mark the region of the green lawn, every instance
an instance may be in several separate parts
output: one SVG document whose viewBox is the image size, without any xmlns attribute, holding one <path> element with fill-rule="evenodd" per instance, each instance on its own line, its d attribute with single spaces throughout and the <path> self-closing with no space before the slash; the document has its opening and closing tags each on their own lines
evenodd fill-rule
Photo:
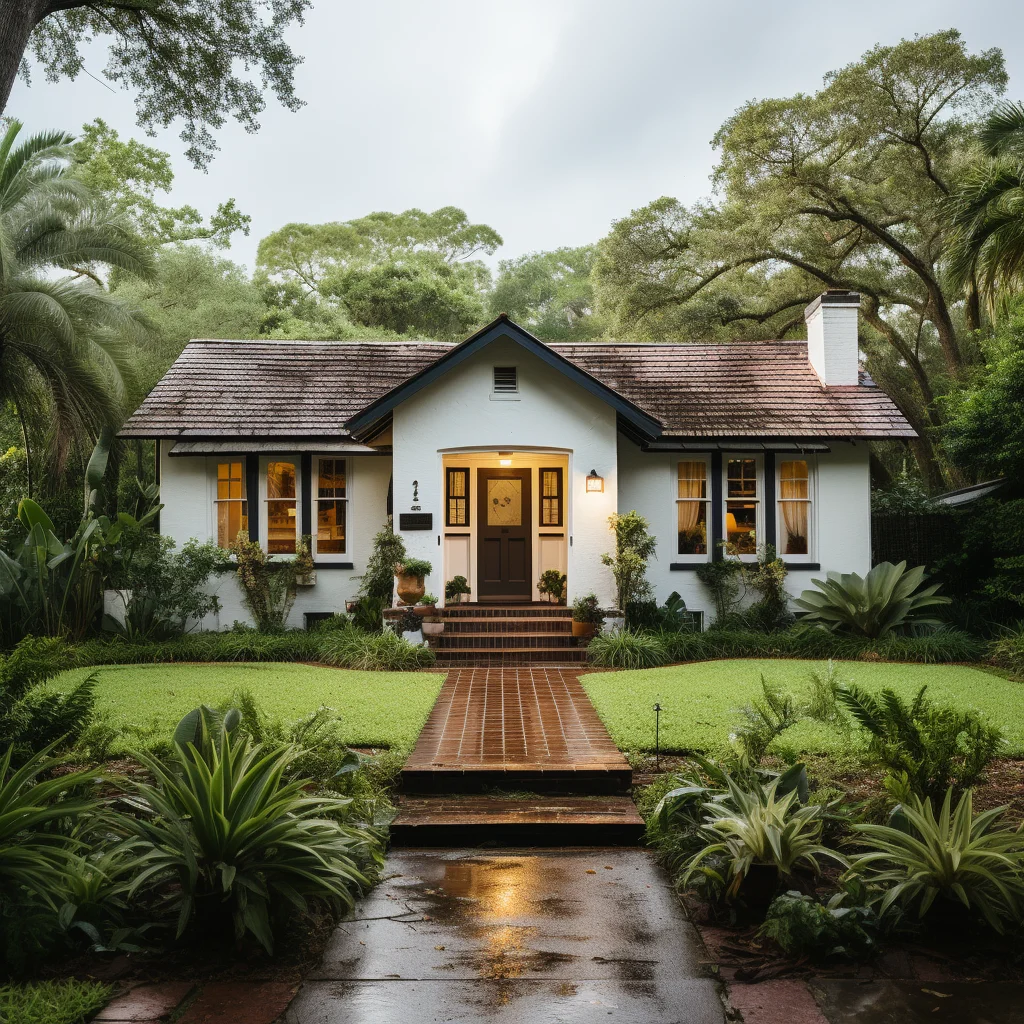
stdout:
<svg viewBox="0 0 1024 1024">
<path fill-rule="evenodd" d="M 826 667 L 821 662 L 796 660 L 736 660 L 696 663 L 656 669 L 588 674 L 580 679 L 617 744 L 623 750 L 644 750 L 654 748 L 654 702 L 662 703 L 661 742 L 662 750 L 721 750 L 741 718 L 737 710 L 759 695 L 761 675 L 796 694 L 806 689 L 810 672 Z M 930 697 L 936 701 L 974 708 L 1004 729 L 1012 755 L 1024 755 L 1024 686 L 980 669 L 968 667 L 838 662 L 841 677 L 874 690 L 887 686 L 910 697 L 925 683 Z M 805 721 L 791 728 L 775 743 L 800 752 L 829 753 L 849 747 L 837 731 L 815 722 Z"/>
<path fill-rule="evenodd" d="M 294 722 L 324 705 L 337 710 L 341 718 L 345 741 L 351 745 L 411 749 L 445 679 L 442 673 L 375 672 L 346 670 L 289 663 L 244 663 L 209 665 L 172 664 L 115 666 L 69 670 L 49 684 L 58 689 L 95 672 L 98 678 L 96 707 L 109 715 L 112 723 L 130 728 L 130 733 L 116 747 L 131 746 L 133 733 L 136 737 L 156 736 L 169 738 L 177 721 L 189 710 L 203 703 L 216 705 L 241 688 L 251 691 L 261 707 L 273 717 Z"/>
</svg>

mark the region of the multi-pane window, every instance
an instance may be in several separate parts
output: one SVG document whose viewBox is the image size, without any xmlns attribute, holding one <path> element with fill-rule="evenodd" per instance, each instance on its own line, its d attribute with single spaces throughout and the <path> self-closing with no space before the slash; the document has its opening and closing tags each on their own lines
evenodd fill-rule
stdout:
<svg viewBox="0 0 1024 1024">
<path fill-rule="evenodd" d="M 684 555 L 706 555 L 708 551 L 708 476 L 706 459 L 678 462 L 677 505 L 678 553 Z"/>
<path fill-rule="evenodd" d="M 778 526 L 780 555 L 808 555 L 810 550 L 811 496 L 809 464 L 804 460 L 786 460 L 779 463 Z"/>
<path fill-rule="evenodd" d="M 470 525 L 469 497 L 469 476 L 470 472 L 468 468 L 448 468 L 446 472 L 446 525 L 450 527 L 461 527 Z"/>
<path fill-rule="evenodd" d="M 320 458 L 317 464 L 317 482 L 315 512 L 316 516 L 316 529 L 314 551 L 317 556 L 345 554 L 347 549 L 347 508 L 348 500 L 346 459 Z"/>
<path fill-rule="evenodd" d="M 272 461 L 267 463 L 266 488 L 267 530 L 267 553 L 272 554 L 296 554 L 298 536 L 297 475 L 295 462 Z"/>
<path fill-rule="evenodd" d="M 540 481 L 540 501 L 539 518 L 541 527 L 559 527 L 563 525 L 563 472 L 561 468 L 540 468 L 539 473 Z"/>
<path fill-rule="evenodd" d="M 219 547 L 226 549 L 234 542 L 239 532 L 248 532 L 248 506 L 246 496 L 244 465 L 242 461 L 217 463 L 217 495 L 215 503 L 217 520 L 217 543 Z"/>
<path fill-rule="evenodd" d="M 741 555 L 754 555 L 757 551 L 757 529 L 759 496 L 758 485 L 758 464 L 755 458 L 737 458 L 728 458 L 726 467 L 725 524 L 725 537 L 730 553 Z"/>
</svg>

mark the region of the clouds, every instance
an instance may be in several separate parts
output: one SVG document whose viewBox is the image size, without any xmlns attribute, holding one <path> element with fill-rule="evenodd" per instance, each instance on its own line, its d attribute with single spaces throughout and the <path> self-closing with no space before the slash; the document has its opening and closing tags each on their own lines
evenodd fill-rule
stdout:
<svg viewBox="0 0 1024 1024">
<path fill-rule="evenodd" d="M 1019 43 L 1021 15 L 1012 0 L 982 0 L 974 3 L 862 0 L 853 19 L 847 7 L 794 0 L 773 5 L 745 0 L 515 0 L 486 4 L 455 0 L 398 0 L 369 4 L 319 0 L 305 27 L 292 32 L 292 41 L 306 59 L 298 74 L 298 91 L 308 104 L 295 115 L 269 104 L 257 136 L 230 124 L 218 135 L 221 151 L 206 176 L 189 168 L 174 130 L 159 135 L 158 144 L 173 154 L 177 177 L 174 200 L 209 210 L 230 195 L 254 218 L 251 237 L 237 240 L 230 255 L 252 266 L 257 239 L 287 222 L 350 219 L 375 210 L 462 205 L 473 220 L 491 223 L 506 239 L 496 258 L 595 240 L 606 232 L 612 219 L 665 193 L 690 201 L 708 193 L 714 157 L 709 140 L 723 120 L 748 99 L 817 89 L 825 72 L 850 62 L 874 44 L 955 25 L 973 50 L 1001 44 L 1006 52 L 1014 96 L 1024 96 L 1024 44 Z M 38 74 L 31 90 L 18 84 L 8 110 L 35 128 L 73 128 L 101 115 L 123 134 L 137 134 L 132 98 L 84 77 L 75 83 L 46 84 Z M 98 76 L 106 59 L 100 46 L 86 64 Z"/>
</svg>

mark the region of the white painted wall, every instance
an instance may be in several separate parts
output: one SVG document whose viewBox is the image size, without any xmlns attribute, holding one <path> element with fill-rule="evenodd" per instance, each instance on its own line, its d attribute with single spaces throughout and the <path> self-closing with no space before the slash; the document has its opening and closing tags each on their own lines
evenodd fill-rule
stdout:
<svg viewBox="0 0 1024 1024">
<path fill-rule="evenodd" d="M 808 344 L 808 357 L 810 362 L 823 384 L 833 386 L 858 384 L 859 374 L 859 347 L 858 330 L 859 300 L 854 302 L 828 302 L 817 300 L 809 306 L 805 315 Z"/>
<path fill-rule="evenodd" d="M 573 383 L 514 342 L 495 341 L 396 408 L 393 419 L 395 523 L 413 504 L 413 481 L 417 480 L 420 510 L 434 514 L 433 532 L 408 531 L 402 534 L 410 555 L 430 560 L 435 570 L 426 582 L 427 590 L 441 596 L 445 580 L 456 574 L 444 565 L 443 528 L 443 453 L 471 447 L 487 451 L 548 448 L 568 452 L 567 519 L 570 542 L 567 569 L 568 598 L 594 591 L 604 604 L 613 601 L 614 587 L 610 571 L 600 563 L 600 554 L 614 549 L 607 518 L 618 508 L 616 415 L 612 408 Z M 495 365 L 519 367 L 519 400 L 492 400 L 492 372 Z M 605 478 L 604 493 L 586 493 L 585 477 L 593 469 Z"/>
<path fill-rule="evenodd" d="M 827 571 L 865 573 L 871 568 L 869 452 L 866 443 L 830 442 L 831 452 L 818 455 L 812 530 L 817 546 L 813 558 L 822 566 L 820 570 L 793 570 L 787 578 L 787 590 L 794 596 L 811 587 L 811 578 L 823 578 Z M 660 603 L 676 590 L 692 611 L 703 611 L 709 624 L 714 614 L 711 597 L 692 571 L 672 571 L 669 564 L 682 561 L 676 554 L 677 522 L 675 505 L 677 464 L 683 456 L 677 453 L 642 453 L 636 444 L 619 435 L 619 506 L 621 511 L 637 510 L 647 518 L 658 541 L 655 559 L 651 559 L 648 577 Z"/>
<path fill-rule="evenodd" d="M 300 587 L 289 618 L 289 626 L 303 626 L 305 612 L 345 611 L 345 601 L 355 597 L 359 583 L 353 577 L 364 572 L 374 535 L 385 523 L 387 494 L 392 460 L 385 456 L 349 456 L 348 560 L 354 563 L 353 569 L 317 567 L 317 584 L 311 587 Z M 214 501 L 216 494 L 216 464 L 223 458 L 196 456 L 169 456 L 172 442 L 164 441 L 161 445 L 161 500 L 164 504 L 160 520 L 161 532 L 174 540 L 178 548 L 192 538 L 202 541 L 216 540 Z M 221 599 L 221 611 L 207 617 L 202 624 L 203 629 L 228 629 L 235 620 L 253 624 L 242 602 L 237 580 L 232 573 L 212 579 L 210 589 Z M 294 455 L 296 465 L 301 463 L 300 456 Z M 261 521 L 266 513 L 260 508 Z"/>
</svg>

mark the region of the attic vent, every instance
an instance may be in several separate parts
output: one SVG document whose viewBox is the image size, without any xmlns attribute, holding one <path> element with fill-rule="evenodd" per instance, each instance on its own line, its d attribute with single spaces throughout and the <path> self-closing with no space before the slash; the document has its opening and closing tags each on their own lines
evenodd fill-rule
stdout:
<svg viewBox="0 0 1024 1024">
<path fill-rule="evenodd" d="M 517 367 L 513 366 L 509 367 L 503 367 L 495 366 L 493 369 L 493 389 L 495 394 L 508 394 L 518 392 L 518 386 Z"/>
</svg>

